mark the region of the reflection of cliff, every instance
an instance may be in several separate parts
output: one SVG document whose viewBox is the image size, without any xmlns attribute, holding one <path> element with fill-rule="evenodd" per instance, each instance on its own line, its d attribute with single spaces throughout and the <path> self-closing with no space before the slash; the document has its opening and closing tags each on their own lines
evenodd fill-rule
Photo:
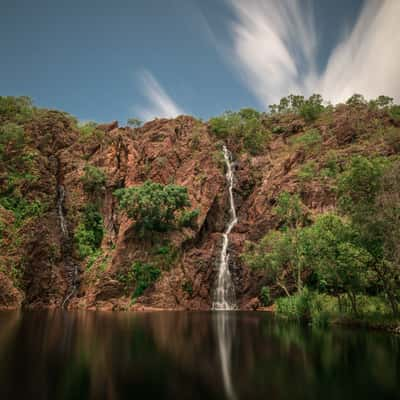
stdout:
<svg viewBox="0 0 400 400">
<path fill-rule="evenodd" d="M 6 399 L 16 398 L 55 399 L 121 399 L 143 397 L 164 399 L 225 399 L 320 399 L 323 394 L 328 398 L 347 398 L 344 394 L 358 398 L 395 398 L 399 390 L 400 354 L 400 338 L 358 331 L 335 330 L 325 331 L 314 330 L 291 323 L 277 323 L 262 314 L 229 313 L 225 314 L 164 312 L 147 314 L 113 313 L 32 313 L 0 315 L 2 327 L 0 338 L 0 397 Z"/>
</svg>

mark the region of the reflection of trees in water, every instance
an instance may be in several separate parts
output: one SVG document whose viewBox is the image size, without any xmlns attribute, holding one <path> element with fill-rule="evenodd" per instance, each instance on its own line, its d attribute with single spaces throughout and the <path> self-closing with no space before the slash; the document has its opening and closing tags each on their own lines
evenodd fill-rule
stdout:
<svg viewBox="0 0 400 400">
<path fill-rule="evenodd" d="M 292 323 L 275 322 L 263 314 L 249 313 L 158 313 L 146 314 L 112 313 L 69 313 L 51 312 L 22 314 L 22 318 L 0 319 L 0 398 L 13 398 L 76 399 L 113 399 L 134 398 L 141 395 L 152 398 L 222 399 L 224 395 L 230 399 L 318 399 L 362 397 L 393 398 L 400 388 L 400 337 L 340 329 L 318 330 Z"/>
</svg>

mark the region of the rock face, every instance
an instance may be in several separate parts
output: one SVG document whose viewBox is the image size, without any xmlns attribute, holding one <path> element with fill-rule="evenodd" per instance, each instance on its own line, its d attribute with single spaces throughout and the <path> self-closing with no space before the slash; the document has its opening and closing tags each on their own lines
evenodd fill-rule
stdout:
<svg viewBox="0 0 400 400">
<path fill-rule="evenodd" d="M 209 131 L 208 126 L 191 117 L 182 116 L 172 120 L 157 119 L 137 129 L 119 128 L 117 122 L 102 125 L 90 136 L 84 137 L 64 114 L 50 111 L 45 116 L 26 125 L 25 129 L 32 141 L 30 145 L 36 156 L 34 167 L 38 177 L 25 191 L 27 197 L 40 198 L 47 206 L 46 211 L 32 223 L 27 222 L 17 233 L 22 239 L 18 245 L 12 236 L 1 239 L 0 307 L 60 307 L 72 289 L 70 277 L 71 265 L 78 265 L 75 291 L 66 305 L 71 308 L 119 310 L 166 309 L 210 309 L 224 228 L 229 216 L 227 189 L 220 143 Z M 335 149 L 342 159 L 361 152 L 385 154 L 391 151 L 382 143 L 363 144 L 359 131 L 353 129 L 354 121 L 339 107 L 330 121 L 315 123 L 323 138 L 318 149 L 305 150 L 292 145 L 285 135 L 275 135 L 263 152 L 256 157 L 240 152 L 236 143 L 226 143 L 234 155 L 234 194 L 239 222 L 230 234 L 230 265 L 239 308 L 251 310 L 260 307 L 258 297 L 261 287 L 269 281 L 262 273 L 249 270 L 240 259 L 247 241 L 255 241 L 280 224 L 272 209 L 281 190 L 299 193 L 311 216 L 332 209 L 336 201 L 334 191 L 327 180 L 302 181 L 297 174 L 305 162 L 312 161 L 318 170 L 324 167 L 330 149 Z M 187 187 L 192 207 L 199 210 L 196 227 L 173 231 L 145 241 L 132 230 L 132 221 L 120 210 L 113 192 L 117 189 L 142 184 L 146 179 L 165 184 L 174 183 Z M 100 253 L 90 259 L 82 260 L 77 255 L 73 238 L 85 205 L 95 202 L 99 204 L 105 230 Z M 123 280 L 134 261 L 156 263 L 162 271 L 160 278 L 133 301 L 134 282 Z M 101 169 L 105 175 L 105 185 L 94 197 L 83 190 L 82 176 L 88 164 Z M 295 137 L 310 128 L 296 118 L 286 121 L 286 132 Z M 62 210 L 66 225 L 66 234 L 60 224 L 59 189 L 62 185 L 64 192 Z M 11 225 L 13 216 L 0 206 L 0 224 Z M 365 115 L 363 121 L 366 132 L 372 129 L 367 123 L 377 116 Z M 23 266 L 15 272 L 13 265 Z M 12 279 L 14 271 L 18 279 Z"/>
</svg>

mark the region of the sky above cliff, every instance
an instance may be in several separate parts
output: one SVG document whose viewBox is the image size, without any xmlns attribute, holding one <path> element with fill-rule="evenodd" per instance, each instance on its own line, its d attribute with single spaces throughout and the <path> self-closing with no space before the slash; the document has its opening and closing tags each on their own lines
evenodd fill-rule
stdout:
<svg viewBox="0 0 400 400">
<path fill-rule="evenodd" d="M 215 0 L 34 0 L 0 0 L 0 95 L 28 95 L 40 106 L 65 110 L 83 120 L 111 121 L 116 119 L 123 123 L 130 117 L 138 117 L 144 120 L 154 117 L 173 116 L 183 113 L 205 118 L 242 107 L 254 107 L 262 111 L 288 93 L 310 94 L 316 92 L 336 103 L 356 92 L 372 98 L 384 93 L 400 100 L 400 23 L 400 0 Z"/>
</svg>

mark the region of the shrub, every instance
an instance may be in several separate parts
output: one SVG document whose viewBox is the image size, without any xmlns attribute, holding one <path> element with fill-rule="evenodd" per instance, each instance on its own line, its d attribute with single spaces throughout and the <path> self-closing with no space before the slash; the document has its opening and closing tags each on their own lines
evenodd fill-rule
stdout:
<svg viewBox="0 0 400 400">
<path fill-rule="evenodd" d="M 145 264 L 139 261 L 137 261 L 132 264 L 132 271 L 136 284 L 135 290 L 132 297 L 138 297 L 142 295 L 146 289 L 152 285 L 159 277 L 161 274 L 161 269 L 157 268 L 150 264 Z"/>
<path fill-rule="evenodd" d="M 83 185 L 85 191 L 91 194 L 97 194 L 101 192 L 104 188 L 106 183 L 106 177 L 104 172 L 100 168 L 87 164 L 84 168 L 84 174 L 81 178 Z"/>
<path fill-rule="evenodd" d="M 389 111 L 389 114 L 393 121 L 398 122 L 396 123 L 400 122 L 400 105 L 395 105 L 391 107 Z"/>
<path fill-rule="evenodd" d="M 25 139 L 24 136 L 24 129 L 20 126 L 14 123 L 11 122 L 0 125 L 0 160 L 6 161 L 11 159 L 23 148 Z"/>
<path fill-rule="evenodd" d="M 310 319 L 311 315 L 312 301 L 312 295 L 310 291 L 305 287 L 302 292 L 288 297 L 281 297 L 276 300 L 276 308 L 277 314 L 293 319 Z"/>
<path fill-rule="evenodd" d="M 297 175 L 299 179 L 303 182 L 309 181 L 316 177 L 317 173 L 316 164 L 314 161 L 309 161 L 303 165 L 299 171 Z"/>
<path fill-rule="evenodd" d="M 364 97 L 360 94 L 353 94 L 346 102 L 346 104 L 353 107 L 362 107 L 367 105 L 367 102 Z"/>
<path fill-rule="evenodd" d="M 259 297 L 263 306 L 269 306 L 271 303 L 270 291 L 269 287 L 265 286 L 264 285 L 261 289 Z"/>
<path fill-rule="evenodd" d="M 32 101 L 29 97 L 24 96 L 20 97 L 6 96 L 0 96 L 0 123 L 7 121 L 17 123 L 17 124 L 25 122 L 32 118 L 34 110 L 33 106 Z"/>
<path fill-rule="evenodd" d="M 313 153 L 319 150 L 319 148 L 322 142 L 322 137 L 318 129 L 311 129 L 300 136 L 291 139 L 291 143 L 309 153 Z"/>
<path fill-rule="evenodd" d="M 186 212 L 186 207 L 190 206 L 190 203 L 186 187 L 172 184 L 165 185 L 147 180 L 144 184 L 135 187 L 119 189 L 114 192 L 119 201 L 120 207 L 126 211 L 129 217 L 135 220 L 135 226 L 143 235 L 147 232 L 165 232 L 177 226 L 184 212 Z M 192 220 L 195 215 L 193 211 L 186 219 Z"/>
<path fill-rule="evenodd" d="M 93 121 L 89 121 L 87 122 L 78 124 L 78 128 L 80 133 L 83 138 L 87 138 L 91 136 L 95 131 L 97 127 L 97 123 Z"/>
<path fill-rule="evenodd" d="M 324 111 L 324 107 L 322 104 L 323 100 L 321 96 L 317 94 L 313 94 L 315 95 L 310 96 L 308 100 L 304 101 L 304 102 L 299 108 L 299 114 L 303 117 L 306 122 L 311 122 L 316 120 L 320 114 Z"/>
<path fill-rule="evenodd" d="M 209 123 L 211 130 L 218 138 L 223 139 L 232 138 L 237 142 L 241 143 L 246 151 L 254 155 L 258 154 L 262 151 L 270 136 L 269 131 L 263 126 L 263 114 L 255 110 L 249 108 L 245 108 L 237 112 L 228 111 L 218 117 L 210 118 Z"/>
<path fill-rule="evenodd" d="M 101 215 L 96 206 L 92 205 L 87 205 L 84 210 L 82 222 L 78 226 L 75 232 L 74 238 L 77 248 L 78 255 L 83 259 L 93 254 L 100 246 L 103 238 L 104 232 L 103 223 L 103 219 Z"/>
</svg>

